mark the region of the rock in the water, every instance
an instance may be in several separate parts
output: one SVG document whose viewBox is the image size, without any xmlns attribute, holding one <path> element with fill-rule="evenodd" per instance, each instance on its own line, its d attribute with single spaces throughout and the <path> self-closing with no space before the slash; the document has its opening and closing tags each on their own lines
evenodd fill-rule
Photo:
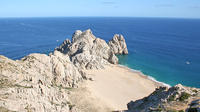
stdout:
<svg viewBox="0 0 200 112">
<path fill-rule="evenodd" d="M 124 37 L 121 35 L 115 34 L 117 35 L 114 35 L 113 39 L 108 42 L 110 43 L 108 43 L 110 47 L 114 53 L 115 54 L 128 54 L 128 51 L 126 43 Z"/>
<path fill-rule="evenodd" d="M 74 34 L 72 38 L 72 43 L 68 42 L 66 42 L 70 44 L 67 44 L 63 43 L 57 50 L 68 55 L 76 67 L 84 69 L 97 69 L 104 68 L 104 66 L 110 63 L 113 64 L 117 64 L 118 62 L 118 58 L 114 55 L 117 54 L 127 54 L 128 52 L 124 38 L 120 35 L 121 36 L 115 36 L 116 39 L 112 39 L 114 40 L 110 42 L 111 44 L 111 46 L 109 46 L 106 42 L 106 41 L 96 37 L 93 35 L 91 30 L 90 29 L 83 32 L 79 30 L 77 30 Z M 113 48 L 120 48 L 119 51 L 115 52 Z"/>
</svg>

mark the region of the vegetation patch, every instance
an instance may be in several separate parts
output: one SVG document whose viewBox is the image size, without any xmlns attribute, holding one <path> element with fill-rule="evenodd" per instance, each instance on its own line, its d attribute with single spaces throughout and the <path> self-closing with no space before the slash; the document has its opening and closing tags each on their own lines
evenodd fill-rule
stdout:
<svg viewBox="0 0 200 112">
<path fill-rule="evenodd" d="M 195 89 L 191 90 L 195 93 L 197 93 L 199 91 Z"/>
<path fill-rule="evenodd" d="M 10 83 L 12 82 L 7 79 L 3 78 L 1 79 L 0 80 L 0 88 L 13 87 L 26 88 L 34 88 L 31 86 L 24 86 L 17 84 Z"/>
<path fill-rule="evenodd" d="M 180 102 L 181 101 L 185 101 L 187 99 L 191 96 L 189 93 L 184 92 L 180 94 L 182 95 L 179 97 Z"/>
<path fill-rule="evenodd" d="M 3 107 L 0 107 L 0 112 L 16 112 L 14 111 L 10 111 L 10 110 Z"/>
<path fill-rule="evenodd" d="M 68 87 L 64 87 L 61 85 L 57 86 L 55 86 L 59 88 L 59 90 L 63 89 L 68 90 L 72 90 L 74 88 Z"/>
<path fill-rule="evenodd" d="M 168 99 L 168 101 L 174 101 L 176 97 L 176 95 L 175 94 L 171 95 Z"/>
<path fill-rule="evenodd" d="M 70 103 L 71 102 L 67 102 L 68 105 L 70 110 L 72 110 L 75 105 Z"/>
<path fill-rule="evenodd" d="M 160 105 L 156 108 L 152 108 L 148 109 L 151 111 L 149 112 L 162 112 L 163 110 L 163 109 Z"/>
<path fill-rule="evenodd" d="M 74 104 L 70 104 L 69 107 L 70 110 L 72 110 L 75 105 Z"/>
<path fill-rule="evenodd" d="M 13 85 L 16 87 L 23 88 L 33 88 L 33 86 L 24 86 L 17 84 Z"/>
<path fill-rule="evenodd" d="M 3 88 L 12 86 L 12 85 L 8 80 L 8 79 L 3 78 L 1 79 L 0 80 L 0 88 Z"/>
</svg>

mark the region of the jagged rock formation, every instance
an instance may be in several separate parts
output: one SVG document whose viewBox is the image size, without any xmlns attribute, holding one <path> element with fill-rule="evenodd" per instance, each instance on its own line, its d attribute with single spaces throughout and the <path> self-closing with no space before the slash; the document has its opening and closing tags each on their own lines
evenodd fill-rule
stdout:
<svg viewBox="0 0 200 112">
<path fill-rule="evenodd" d="M 44 54 L 31 54 L 25 57 L 20 60 L 14 61 L 2 56 L 1 57 L 0 74 L 8 77 L 17 83 L 22 82 L 25 80 L 31 81 L 32 83 L 37 84 L 40 79 L 41 82 L 45 82 L 45 84 L 52 85 L 57 85 L 65 87 L 73 87 L 77 86 L 78 81 L 83 79 L 79 71 L 71 62 L 68 55 L 63 55 L 63 54 L 57 51 L 54 52 L 54 53 L 48 56 Z"/>
<path fill-rule="evenodd" d="M 118 59 L 115 54 L 109 46 L 103 39 L 97 38 L 92 34 L 91 30 L 86 30 L 84 33 L 78 30 L 74 34 L 72 38 L 72 42 L 68 39 L 64 41 L 62 45 L 53 52 L 48 55 L 42 54 L 31 54 L 19 60 L 14 61 L 3 56 L 0 56 L 0 111 L 4 111 L 31 112 L 75 112 L 79 111 L 69 102 L 71 101 L 67 98 L 69 93 L 72 88 L 78 87 L 78 83 L 84 79 L 87 79 L 87 75 L 81 68 L 91 69 L 95 68 L 99 69 L 105 67 L 103 66 L 110 63 L 114 64 L 118 64 Z"/>
<path fill-rule="evenodd" d="M 3 56 L 0 56 L 0 106 L 12 111 L 29 112 L 27 111 L 36 112 L 68 112 L 73 109 L 70 106 L 70 102 L 67 95 L 70 88 L 78 86 L 78 82 L 82 80 L 83 78 L 81 74 L 77 68 L 72 64 L 68 56 L 64 55 L 57 51 L 54 52 L 54 53 L 48 56 L 44 54 L 31 54 L 25 57 L 20 60 L 14 61 L 7 58 Z"/>
<path fill-rule="evenodd" d="M 119 36 L 117 35 L 114 36 L 113 40 L 110 41 L 110 44 L 108 44 L 103 40 L 99 38 L 97 38 L 93 35 L 91 30 L 90 29 L 83 32 L 79 30 L 75 32 L 72 38 L 72 42 L 71 43 L 69 39 L 65 40 L 63 44 L 56 49 L 56 50 L 60 51 L 65 54 L 68 54 L 71 60 L 74 64 L 76 67 L 84 69 L 92 69 L 94 68 L 99 69 L 105 67 L 103 66 L 110 63 L 115 64 L 119 63 L 118 62 L 118 58 L 114 55 L 116 54 L 120 54 L 125 53 L 123 54 L 128 54 L 128 50 L 127 50 L 125 41 L 122 35 Z M 114 51 L 117 49 L 119 51 Z M 119 46 L 119 47 L 116 46 L 120 45 Z"/>
<path fill-rule="evenodd" d="M 200 89 L 195 88 L 185 87 L 180 84 L 170 88 L 164 87 L 157 88 L 152 94 L 147 97 L 144 98 L 136 101 L 135 102 L 131 101 L 127 106 L 128 108 L 128 112 L 179 112 L 177 111 L 184 112 L 200 112 Z"/>
<path fill-rule="evenodd" d="M 128 54 L 128 51 L 126 43 L 124 37 L 121 35 L 115 34 L 117 35 L 114 35 L 113 39 L 109 41 L 109 45 L 112 50 L 114 53 L 115 54 Z"/>
</svg>

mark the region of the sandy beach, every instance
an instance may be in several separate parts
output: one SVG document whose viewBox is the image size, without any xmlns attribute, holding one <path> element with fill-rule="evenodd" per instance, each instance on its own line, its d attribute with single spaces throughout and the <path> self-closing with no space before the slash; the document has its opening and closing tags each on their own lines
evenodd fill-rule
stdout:
<svg viewBox="0 0 200 112">
<path fill-rule="evenodd" d="M 154 91 L 156 87 L 160 86 L 160 84 L 154 81 L 147 78 L 148 77 L 140 74 L 142 73 L 138 72 L 135 72 L 126 67 L 121 66 L 117 65 L 110 65 L 105 67 L 105 69 L 97 70 L 86 70 L 86 71 L 92 79 L 92 81 L 87 81 L 77 90 L 73 92 L 72 93 L 72 101 L 77 104 L 80 103 L 81 109 L 86 108 L 86 107 L 91 109 L 85 109 L 85 112 L 92 109 L 94 111 L 100 112 L 105 111 L 127 110 L 127 103 L 131 101 L 131 100 L 135 100 L 140 99 L 146 96 L 147 96 Z M 83 107 L 83 103 L 88 104 Z"/>
</svg>

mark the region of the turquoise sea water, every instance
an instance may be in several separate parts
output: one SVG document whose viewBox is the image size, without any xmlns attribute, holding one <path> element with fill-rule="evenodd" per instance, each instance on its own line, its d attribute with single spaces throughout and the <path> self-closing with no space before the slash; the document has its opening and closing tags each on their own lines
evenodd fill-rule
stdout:
<svg viewBox="0 0 200 112">
<path fill-rule="evenodd" d="M 115 33 L 123 34 L 126 40 L 128 47 L 129 51 L 129 55 L 125 55 L 119 56 L 120 64 L 127 66 L 133 69 L 138 70 L 154 78 L 159 81 L 172 85 L 176 84 L 181 83 L 188 86 L 200 87 L 200 19 L 180 19 L 158 18 L 97 18 L 93 17 L 89 18 L 76 18 L 4 18 L 0 19 L 0 54 L 8 57 L 14 59 L 19 59 L 24 56 L 34 52 L 43 53 L 48 53 L 52 51 L 55 47 L 62 43 L 66 38 L 70 38 L 74 31 L 78 29 L 83 30 L 90 28 L 96 36 L 104 39 L 107 41 L 112 38 Z"/>
</svg>

